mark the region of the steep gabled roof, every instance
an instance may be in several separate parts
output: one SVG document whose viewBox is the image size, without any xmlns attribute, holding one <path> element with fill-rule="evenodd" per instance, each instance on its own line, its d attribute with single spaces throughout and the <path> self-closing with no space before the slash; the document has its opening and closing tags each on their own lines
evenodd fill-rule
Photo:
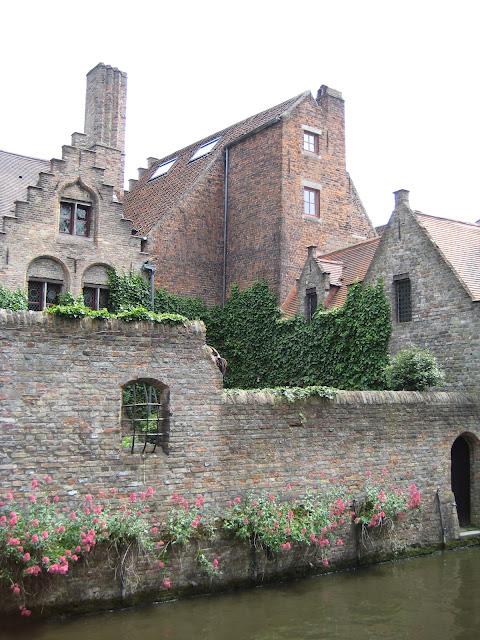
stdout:
<svg viewBox="0 0 480 640">
<path fill-rule="evenodd" d="M 125 195 L 125 217 L 131 219 L 135 228 L 143 234 L 149 233 L 159 220 L 187 194 L 210 167 L 227 146 L 260 128 L 271 125 L 289 114 L 294 107 L 307 97 L 311 97 L 311 93 L 307 91 L 253 116 L 202 139 L 155 162 L 141 177 L 131 192 Z M 202 144 L 219 137 L 218 143 L 210 153 L 193 161 L 189 161 L 195 152 Z M 167 174 L 149 181 L 159 166 L 173 159 L 177 159 Z"/>
<path fill-rule="evenodd" d="M 331 289 L 327 297 L 323 302 L 326 309 L 343 305 L 346 299 L 348 287 L 355 282 L 362 282 L 380 241 L 380 236 L 315 258 L 322 273 L 329 273 Z M 286 316 L 293 316 L 299 312 L 300 304 L 296 284 L 289 292 L 281 307 Z"/>
<path fill-rule="evenodd" d="M 50 161 L 24 156 L 0 150 L 0 218 L 6 214 L 14 212 L 14 202 L 17 200 L 26 200 L 28 186 L 37 184 L 40 172 L 50 170 Z"/>
<path fill-rule="evenodd" d="M 419 224 L 423 228 L 446 262 L 474 301 L 480 301 L 480 225 L 428 215 L 415 210 L 414 215 Z"/>
</svg>

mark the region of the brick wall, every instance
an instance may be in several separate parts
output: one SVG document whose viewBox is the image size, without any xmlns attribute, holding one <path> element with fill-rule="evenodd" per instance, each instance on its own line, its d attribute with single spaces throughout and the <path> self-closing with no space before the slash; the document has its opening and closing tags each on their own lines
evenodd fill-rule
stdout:
<svg viewBox="0 0 480 640">
<path fill-rule="evenodd" d="M 10 487 L 16 492 L 27 490 L 33 475 L 52 474 L 56 491 L 74 504 L 84 494 L 115 485 L 123 496 L 152 484 L 156 489 L 154 508 L 163 518 L 170 494 L 205 495 L 208 504 L 222 507 L 234 496 L 265 489 L 284 494 L 292 482 L 291 495 L 303 493 L 307 487 L 328 487 L 331 479 L 340 480 L 357 496 L 367 471 L 387 467 L 394 481 L 404 486 L 414 480 L 423 492 L 422 510 L 396 530 L 396 545 L 429 545 L 441 542 L 441 528 L 435 495 L 438 487 L 448 538 L 456 537 L 458 527 L 450 485 L 450 449 L 456 437 L 467 432 L 472 452 L 472 520 L 480 523 L 479 463 L 480 409 L 478 401 L 462 393 L 368 392 L 339 392 L 334 400 L 313 399 L 292 405 L 279 402 L 266 395 L 249 392 L 232 395 L 223 393 L 221 376 L 205 350 L 203 324 L 173 327 L 140 323 L 69 321 L 34 313 L 0 312 L 0 494 Z M 172 418 L 169 456 L 161 451 L 144 457 L 122 449 L 120 424 L 121 386 L 136 378 L 156 379 L 170 388 Z M 246 583 L 285 573 L 306 571 L 309 562 L 317 568 L 321 560 L 309 554 L 269 560 L 260 555 L 253 570 L 248 548 L 220 540 L 212 544 L 211 553 L 220 554 L 223 563 L 233 562 L 221 584 Z M 91 565 L 72 577 L 82 589 L 67 582 L 62 595 L 39 594 L 40 602 L 80 602 L 98 599 L 122 601 L 120 584 L 109 574 Z M 192 592 L 192 581 L 198 582 L 198 590 L 212 588 L 207 579 L 195 579 L 196 565 L 192 560 L 173 559 L 172 571 L 178 571 L 178 589 Z M 125 602 L 133 600 L 140 592 L 158 593 L 158 573 L 146 572 L 142 579 L 129 585 Z M 341 563 L 351 564 L 354 553 L 352 537 L 347 529 L 348 542 L 345 551 L 334 557 Z M 379 541 L 374 554 L 391 553 L 392 549 Z M 85 575 L 94 581 L 85 585 Z"/>
<path fill-rule="evenodd" d="M 473 302 L 417 221 L 407 203 L 402 203 L 395 211 L 384 234 L 367 274 L 366 281 L 373 282 L 379 277 L 383 278 L 387 295 L 391 303 L 393 328 L 390 346 L 392 352 L 411 346 L 429 349 L 435 354 L 441 367 L 446 371 L 446 385 L 453 388 L 479 389 L 480 385 L 480 303 Z M 394 276 L 407 273 L 411 283 L 412 320 L 408 322 L 396 322 Z"/>
</svg>

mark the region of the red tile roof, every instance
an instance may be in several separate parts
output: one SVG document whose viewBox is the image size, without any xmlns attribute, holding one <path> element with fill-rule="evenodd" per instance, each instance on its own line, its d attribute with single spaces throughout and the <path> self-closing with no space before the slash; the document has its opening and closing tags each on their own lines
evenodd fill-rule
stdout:
<svg viewBox="0 0 480 640">
<path fill-rule="evenodd" d="M 414 214 L 420 226 L 424 229 L 443 257 L 474 301 L 480 301 L 480 225 L 427 215 L 415 210 Z"/>
<path fill-rule="evenodd" d="M 317 257 L 316 260 L 323 273 L 330 273 L 331 290 L 323 302 L 325 308 L 337 307 L 344 304 L 348 290 L 348 286 L 356 282 L 362 282 L 380 241 L 379 236 L 372 239 Z M 286 316 L 291 317 L 298 313 L 300 305 L 295 284 L 289 292 L 281 307 Z"/>
<path fill-rule="evenodd" d="M 262 127 L 271 125 L 289 113 L 298 104 L 307 97 L 311 98 L 311 93 L 307 91 L 260 113 L 250 117 L 223 130 L 212 134 L 198 141 L 155 162 L 143 175 L 130 193 L 125 195 L 125 217 L 131 219 L 135 228 L 141 233 L 146 234 L 156 225 L 159 220 L 187 194 L 201 177 L 206 174 L 211 166 L 226 147 L 244 136 L 249 134 Z M 220 138 L 219 142 L 209 154 L 190 162 L 190 158 L 200 145 L 215 138 Z M 160 165 L 176 157 L 176 162 L 166 174 L 149 182 L 149 179 Z"/>
</svg>

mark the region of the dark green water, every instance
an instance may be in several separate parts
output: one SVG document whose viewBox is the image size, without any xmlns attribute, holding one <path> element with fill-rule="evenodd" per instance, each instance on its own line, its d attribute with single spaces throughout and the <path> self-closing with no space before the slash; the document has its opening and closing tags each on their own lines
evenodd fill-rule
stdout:
<svg viewBox="0 0 480 640">
<path fill-rule="evenodd" d="M 0 636 L 9 640 L 155 640 L 295 640 L 338 639 L 480 640 L 480 547 L 437 554 L 437 555 L 375 566 L 352 572 L 306 579 L 301 581 L 217 596 L 197 598 L 131 610 L 118 611 L 61 622 L 23 625 Z"/>
</svg>

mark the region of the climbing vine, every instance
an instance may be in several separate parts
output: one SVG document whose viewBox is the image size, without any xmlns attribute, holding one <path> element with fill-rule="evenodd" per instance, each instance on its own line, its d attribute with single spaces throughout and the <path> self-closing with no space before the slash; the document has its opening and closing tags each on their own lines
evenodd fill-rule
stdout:
<svg viewBox="0 0 480 640">
<path fill-rule="evenodd" d="M 27 301 L 26 293 L 20 290 L 12 291 L 0 285 L 0 308 L 15 311 L 25 310 L 28 308 Z"/>
</svg>

